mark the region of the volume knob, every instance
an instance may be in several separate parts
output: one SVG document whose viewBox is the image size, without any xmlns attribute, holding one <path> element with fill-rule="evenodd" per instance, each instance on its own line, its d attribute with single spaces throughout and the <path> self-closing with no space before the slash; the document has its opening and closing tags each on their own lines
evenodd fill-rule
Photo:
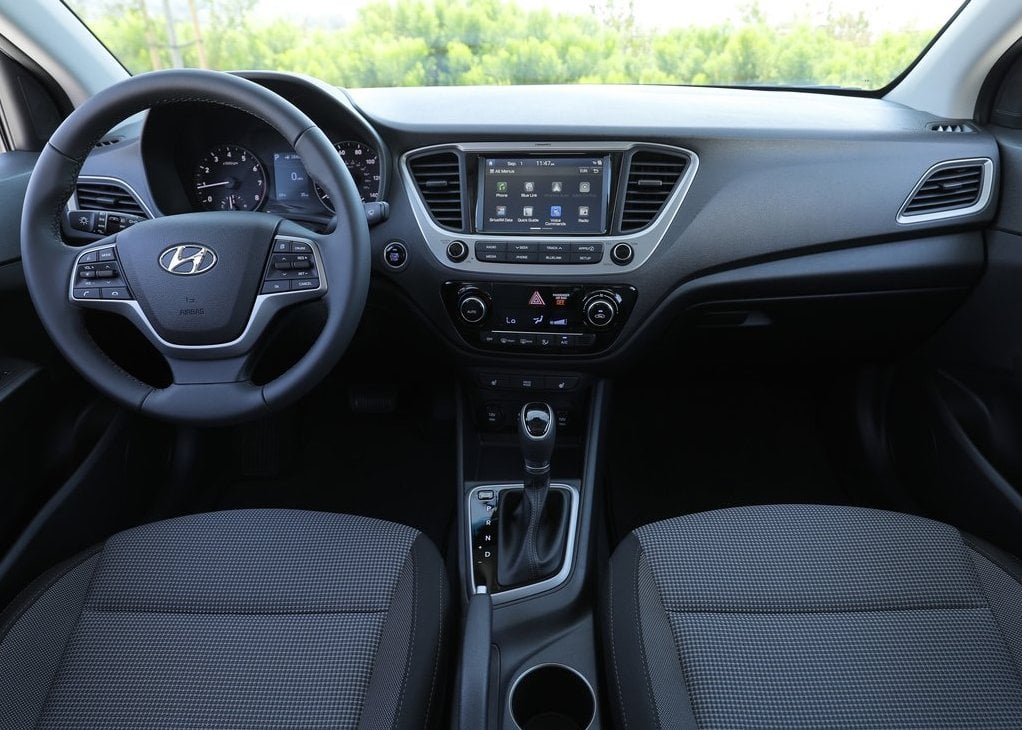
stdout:
<svg viewBox="0 0 1022 730">
<path fill-rule="evenodd" d="M 462 295 L 459 299 L 458 306 L 458 312 L 461 317 L 466 323 L 473 324 L 478 324 L 486 318 L 489 312 L 488 296 L 484 293 L 478 290 L 470 290 Z"/>
<path fill-rule="evenodd" d="M 584 306 L 584 313 L 585 321 L 594 328 L 603 328 L 609 326 L 618 315 L 618 300 L 612 293 L 600 291 L 588 296 Z"/>
</svg>

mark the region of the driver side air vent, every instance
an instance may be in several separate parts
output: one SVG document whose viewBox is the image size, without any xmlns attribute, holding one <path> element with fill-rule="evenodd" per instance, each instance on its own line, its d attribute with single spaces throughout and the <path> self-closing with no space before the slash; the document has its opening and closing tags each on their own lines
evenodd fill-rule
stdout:
<svg viewBox="0 0 1022 730">
<path fill-rule="evenodd" d="M 77 209 L 88 211 L 101 211 L 114 212 L 143 217 L 148 217 L 146 211 L 135 197 L 124 187 L 115 183 L 99 182 L 80 182 L 76 186 Z"/>
<path fill-rule="evenodd" d="M 640 150 L 633 155 L 628 169 L 620 228 L 621 232 L 634 232 L 649 226 L 661 211 L 683 175 L 689 163 L 688 158 L 678 155 L 644 150 Z"/>
<path fill-rule="evenodd" d="M 985 206 L 989 197 L 989 180 L 992 164 L 989 160 L 959 160 L 940 164 L 930 170 L 904 205 L 898 217 L 899 222 L 918 222 L 965 215 L 975 212 Z"/>
<path fill-rule="evenodd" d="M 460 159 L 454 152 L 441 152 L 414 158 L 409 163 L 413 178 L 427 208 L 437 224 L 448 229 L 462 231 L 464 227 L 463 200 Z"/>
</svg>

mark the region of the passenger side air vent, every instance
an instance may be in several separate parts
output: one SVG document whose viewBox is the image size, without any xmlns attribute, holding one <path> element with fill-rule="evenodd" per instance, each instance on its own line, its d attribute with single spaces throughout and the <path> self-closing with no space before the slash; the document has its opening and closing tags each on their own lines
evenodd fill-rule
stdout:
<svg viewBox="0 0 1022 730">
<path fill-rule="evenodd" d="M 95 146 L 97 149 L 106 147 L 114 145 L 119 143 L 124 139 L 121 137 L 107 137 L 109 138 L 104 138 L 97 142 Z"/>
<path fill-rule="evenodd" d="M 628 169 L 620 228 L 621 232 L 635 232 L 650 225 L 663 208 L 688 166 L 689 160 L 684 156 L 645 150 L 640 150 L 633 155 Z"/>
<path fill-rule="evenodd" d="M 408 162 L 411 172 L 426 207 L 438 225 L 457 231 L 464 230 L 463 197 L 460 159 L 454 152 L 441 152 L 414 158 Z"/>
<path fill-rule="evenodd" d="M 990 160 L 963 160 L 943 163 L 930 170 L 905 204 L 898 218 L 899 222 L 918 222 L 964 215 L 974 212 L 985 206 L 989 196 L 989 176 L 992 166 Z"/>
<path fill-rule="evenodd" d="M 975 131 L 970 125 L 958 122 L 934 122 L 927 125 L 927 129 L 934 132 L 959 134 L 964 133 L 974 133 Z"/>
<path fill-rule="evenodd" d="M 101 211 L 116 212 L 143 217 L 148 217 L 147 213 L 134 196 L 124 187 L 116 183 L 96 182 L 79 182 L 76 188 L 77 202 L 77 209 L 89 211 Z"/>
</svg>

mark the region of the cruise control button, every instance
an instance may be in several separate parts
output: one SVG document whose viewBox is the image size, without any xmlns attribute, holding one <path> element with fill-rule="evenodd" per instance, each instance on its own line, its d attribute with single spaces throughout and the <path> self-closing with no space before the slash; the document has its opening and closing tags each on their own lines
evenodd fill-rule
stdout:
<svg viewBox="0 0 1022 730">
<path fill-rule="evenodd" d="M 131 298 L 127 289 L 123 287 L 112 287 L 108 288 L 102 288 L 102 299 L 121 300 L 127 300 Z"/>
<path fill-rule="evenodd" d="M 319 284 L 318 279 L 312 278 L 308 278 L 291 281 L 291 290 L 310 290 L 318 288 Z M 299 272 L 303 274 L 307 272 Z"/>
<path fill-rule="evenodd" d="M 101 291 L 97 288 L 79 288 L 73 290 L 74 299 L 101 299 Z"/>
<path fill-rule="evenodd" d="M 270 294 L 289 291 L 290 289 L 290 282 L 285 280 L 275 280 L 271 281 L 268 281 L 263 284 L 261 291 L 262 294 Z"/>
<path fill-rule="evenodd" d="M 291 252 L 295 254 L 311 254 L 312 250 L 311 245 L 307 243 L 295 241 L 296 242 L 291 242 Z"/>
</svg>

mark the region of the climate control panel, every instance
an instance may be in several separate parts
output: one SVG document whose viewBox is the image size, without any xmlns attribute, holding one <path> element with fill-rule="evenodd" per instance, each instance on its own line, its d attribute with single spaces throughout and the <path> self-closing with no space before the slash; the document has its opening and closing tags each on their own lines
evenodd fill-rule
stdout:
<svg viewBox="0 0 1022 730">
<path fill-rule="evenodd" d="M 483 350 L 545 354 L 573 354 L 598 352 L 612 346 L 635 303 L 637 291 L 629 285 L 531 284 L 492 282 L 448 282 L 443 285 L 442 296 L 449 314 L 457 330 L 469 345 Z"/>
</svg>

